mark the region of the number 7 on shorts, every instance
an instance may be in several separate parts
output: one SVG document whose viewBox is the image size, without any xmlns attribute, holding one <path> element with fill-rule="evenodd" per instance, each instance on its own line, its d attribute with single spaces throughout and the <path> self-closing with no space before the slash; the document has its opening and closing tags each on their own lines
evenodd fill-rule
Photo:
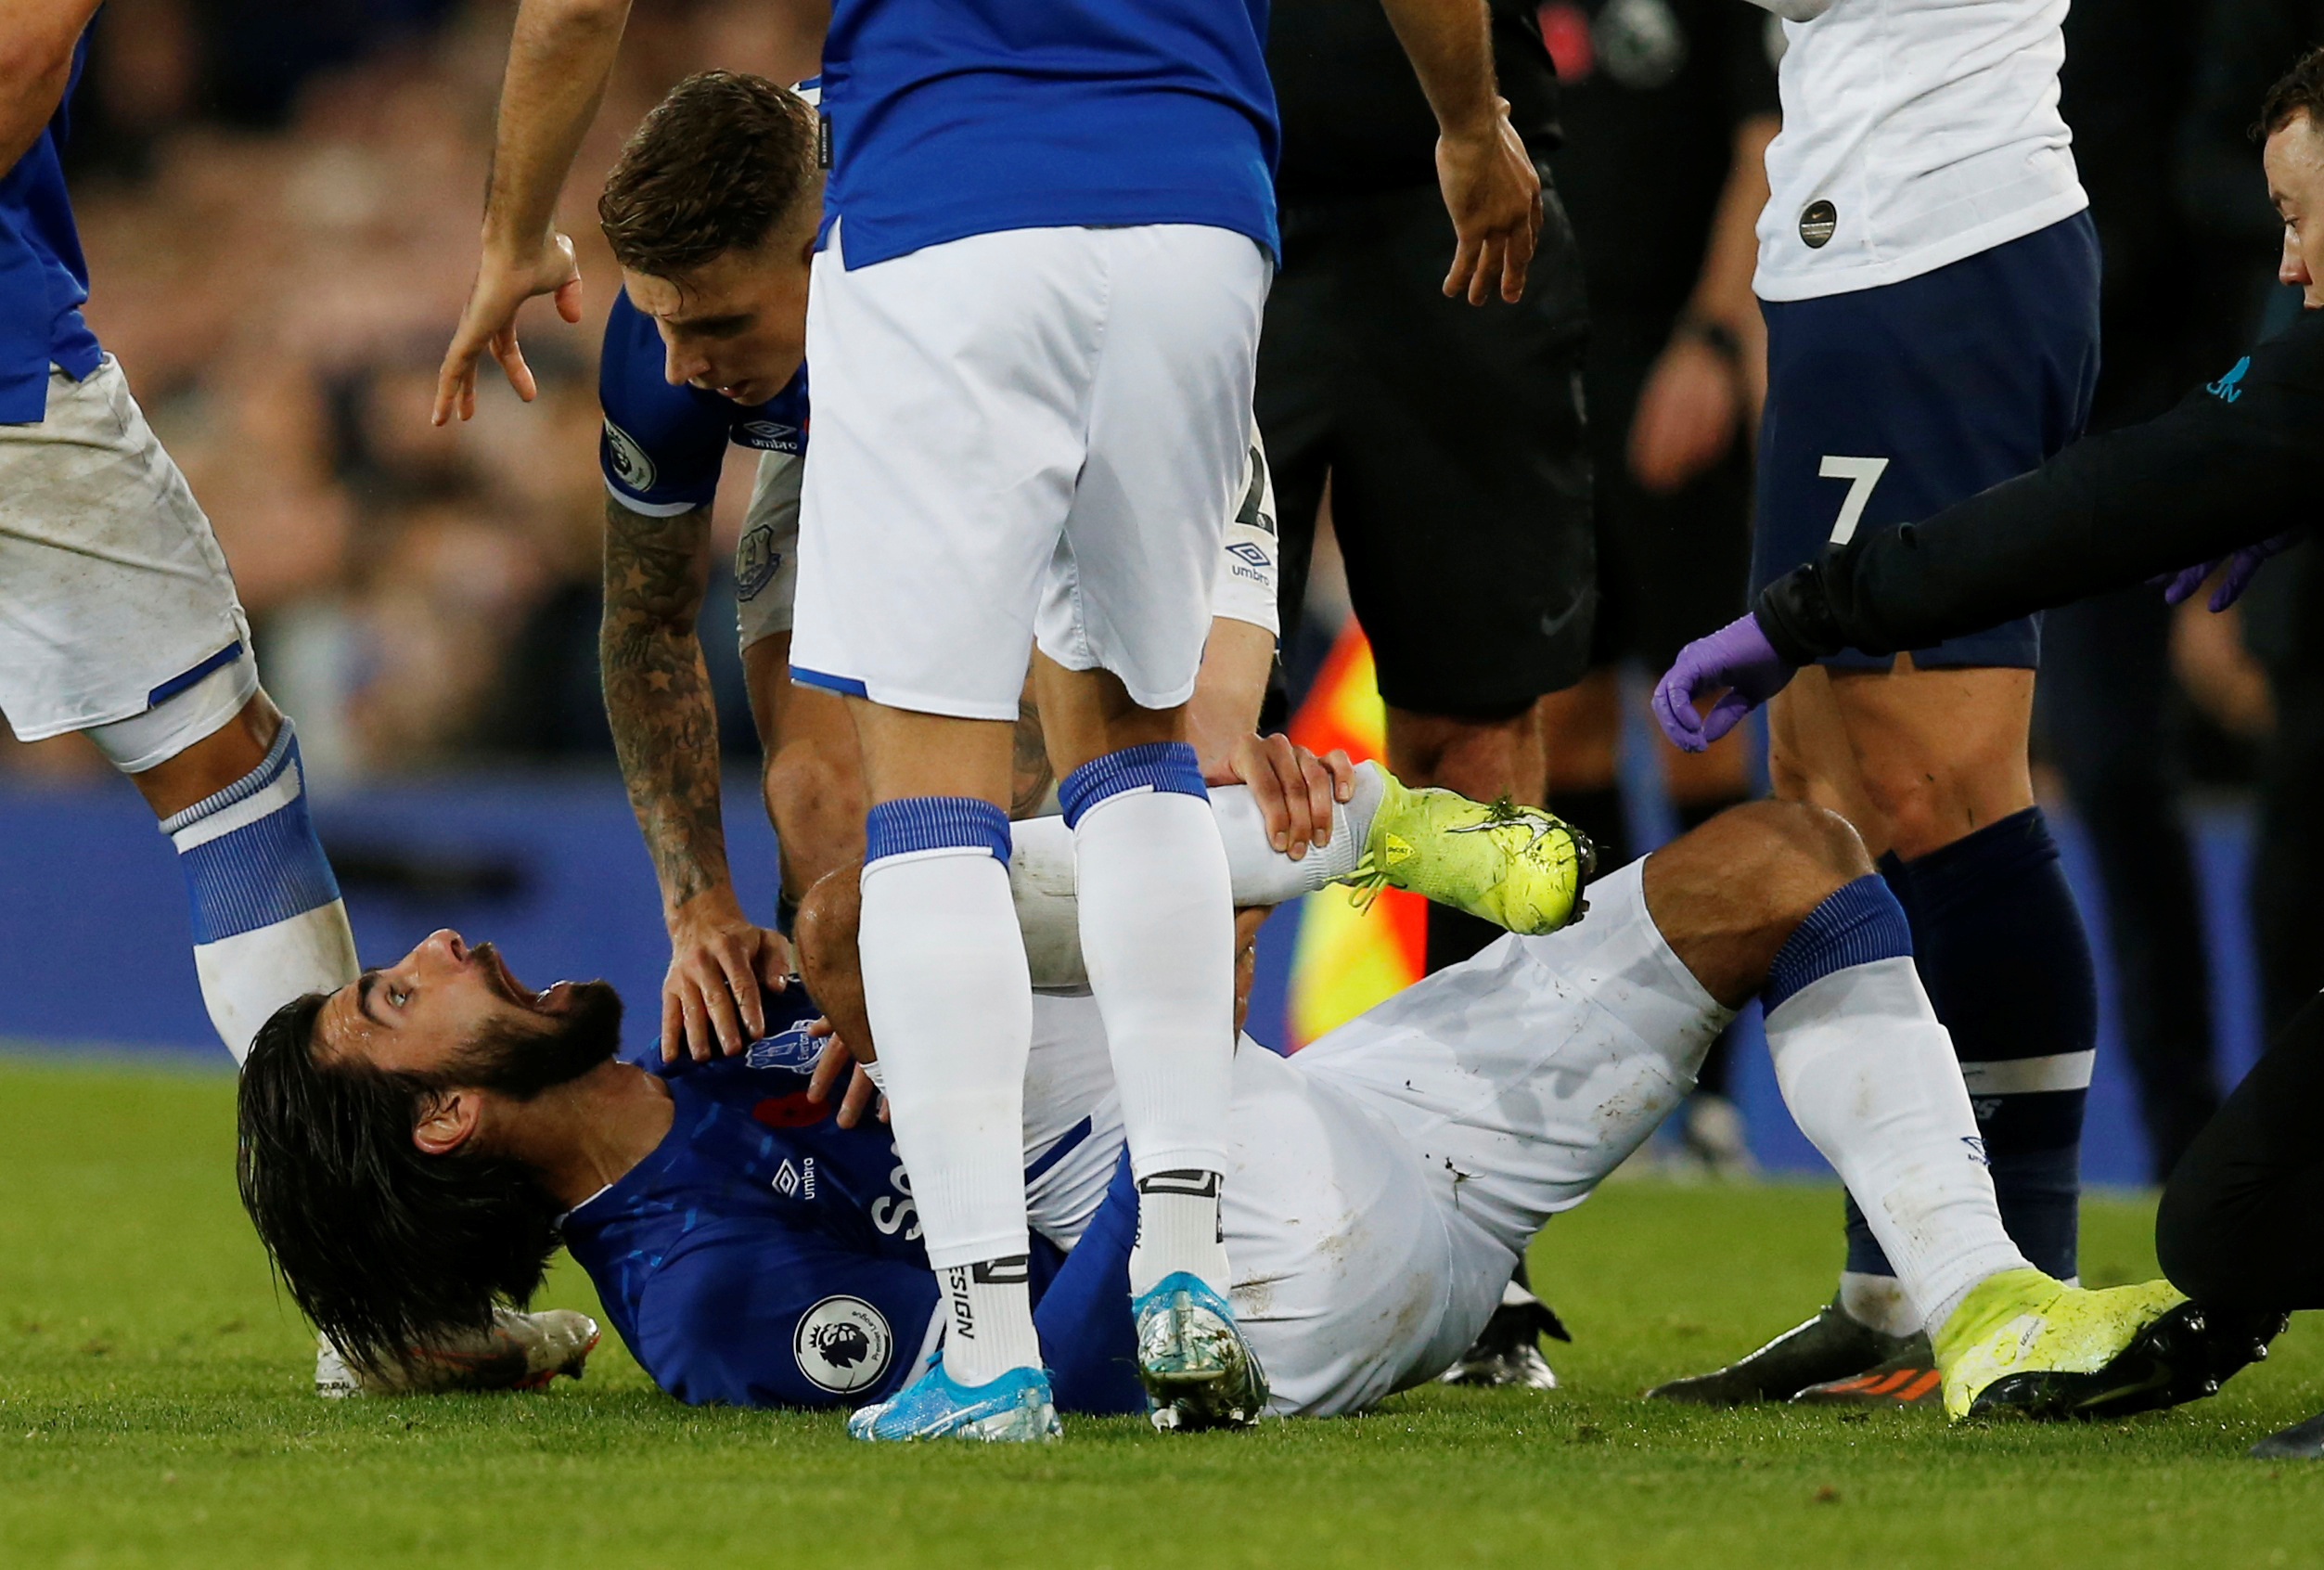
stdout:
<svg viewBox="0 0 2324 1570">
<path fill-rule="evenodd" d="M 1820 458 L 1819 476 L 1829 479 L 1845 479 L 1852 482 L 1829 540 L 1832 545 L 1844 545 L 1852 538 L 1873 490 L 1891 460 L 1885 457 L 1825 456 Z"/>
</svg>

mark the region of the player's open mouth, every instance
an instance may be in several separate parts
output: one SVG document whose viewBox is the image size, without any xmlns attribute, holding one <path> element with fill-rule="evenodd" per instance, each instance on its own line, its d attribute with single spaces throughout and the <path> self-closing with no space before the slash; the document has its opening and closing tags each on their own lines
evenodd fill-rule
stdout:
<svg viewBox="0 0 2324 1570">
<path fill-rule="evenodd" d="M 537 1011 L 557 1011 L 552 999 L 559 1003 L 570 999 L 571 984 L 563 982 L 553 984 L 550 988 L 537 992 L 526 987 L 516 979 L 494 946 L 488 942 L 477 946 L 473 951 L 476 957 L 484 962 L 486 977 L 494 989 L 512 1004 Z"/>
</svg>

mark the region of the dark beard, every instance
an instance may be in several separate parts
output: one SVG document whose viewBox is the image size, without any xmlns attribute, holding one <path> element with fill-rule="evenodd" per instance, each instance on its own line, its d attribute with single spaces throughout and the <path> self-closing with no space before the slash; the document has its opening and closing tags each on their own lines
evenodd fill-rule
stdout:
<svg viewBox="0 0 2324 1570">
<path fill-rule="evenodd" d="M 616 990 L 603 980 L 572 984 L 573 1006 L 569 1012 L 550 1019 L 546 1031 L 533 1023 L 545 1016 L 525 1016 L 521 1022 L 496 1019 L 466 1046 L 445 1077 L 447 1083 L 473 1086 L 524 1101 L 584 1075 L 618 1053 L 623 1006 Z"/>
</svg>

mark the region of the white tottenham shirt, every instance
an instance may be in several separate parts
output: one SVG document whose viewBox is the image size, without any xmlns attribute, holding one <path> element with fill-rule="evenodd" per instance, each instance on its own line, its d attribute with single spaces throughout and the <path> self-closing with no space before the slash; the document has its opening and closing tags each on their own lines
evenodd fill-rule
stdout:
<svg viewBox="0 0 2324 1570">
<path fill-rule="evenodd" d="M 1871 289 L 1913 277 L 2047 227 L 2086 208 L 2058 101 L 2067 0 L 1753 0 L 1781 18 L 1787 45 L 1778 69 L 1783 127 L 1765 153 L 1772 196 L 1758 223 L 1759 256 L 1753 289 L 1762 300 L 1785 302 Z"/>
</svg>

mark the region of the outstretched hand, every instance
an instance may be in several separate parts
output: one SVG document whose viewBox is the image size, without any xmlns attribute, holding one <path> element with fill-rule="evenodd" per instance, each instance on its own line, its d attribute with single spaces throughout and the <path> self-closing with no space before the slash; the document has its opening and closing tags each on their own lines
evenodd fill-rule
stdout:
<svg viewBox="0 0 2324 1570">
<path fill-rule="evenodd" d="M 672 925 L 672 959 L 665 975 L 661 998 L 661 1057 L 668 1063 L 686 1054 L 699 1062 L 740 1052 L 748 1043 L 766 1034 L 763 992 L 785 990 L 792 961 L 789 945 L 779 933 L 757 926 L 733 909 L 695 908 L 710 897 L 706 895 L 683 907 Z"/>
<path fill-rule="evenodd" d="M 1728 733 L 1751 710 L 1766 701 L 1788 684 L 1797 668 L 1776 652 L 1753 616 L 1747 614 L 1713 634 L 1686 645 L 1657 686 L 1651 701 L 1655 716 L 1670 740 L 1683 751 L 1699 753 Z M 1712 693 L 1724 693 L 1706 714 L 1698 713 L 1698 700 Z"/>
<path fill-rule="evenodd" d="M 474 415 L 477 360 L 489 350 L 520 399 L 530 403 L 537 394 L 537 385 L 517 341 L 515 326 L 518 311 L 529 298 L 550 294 L 562 319 L 575 325 L 581 320 L 583 285 L 570 237 L 551 231 L 531 254 L 514 256 L 487 246 L 470 296 L 441 367 L 431 421 L 443 427 L 456 414 L 464 421 Z"/>
<path fill-rule="evenodd" d="M 2224 612 L 2241 596 L 2266 560 L 2297 546 L 2306 535 L 2305 529 L 2290 531 L 2242 548 L 2223 559 L 2199 563 L 2174 573 L 2164 574 L 2149 582 L 2164 588 L 2165 604 L 2175 607 L 2191 598 L 2215 571 L 2220 573 L 2220 582 L 2207 604 L 2213 613 Z"/>
</svg>

